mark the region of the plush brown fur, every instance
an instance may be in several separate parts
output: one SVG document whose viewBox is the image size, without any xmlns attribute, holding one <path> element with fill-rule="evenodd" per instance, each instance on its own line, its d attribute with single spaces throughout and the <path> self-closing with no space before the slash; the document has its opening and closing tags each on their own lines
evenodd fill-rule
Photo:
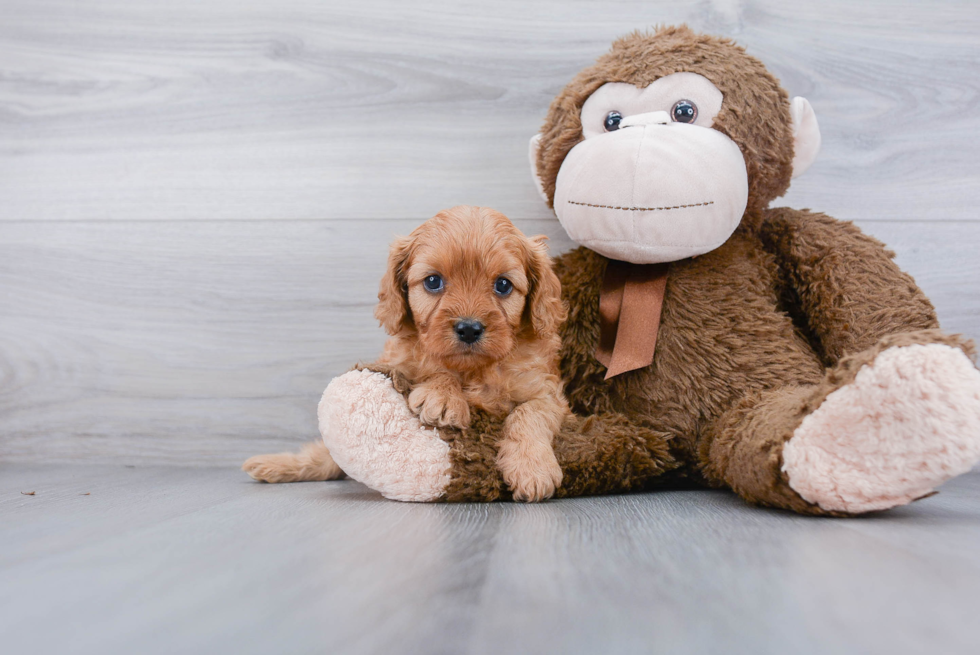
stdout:
<svg viewBox="0 0 980 655">
<path fill-rule="evenodd" d="M 561 373 L 573 415 L 566 419 L 553 447 L 565 477 L 558 497 L 644 489 L 681 479 L 733 489 L 747 501 L 809 514 L 832 514 L 802 499 L 789 485 L 782 468 L 782 447 L 805 416 L 816 409 L 829 393 L 853 381 L 857 371 L 889 346 L 940 343 L 973 351 L 970 343 L 940 333 L 932 305 L 910 277 L 899 270 L 883 245 L 852 226 L 821 214 L 766 206 L 788 188 L 793 152 L 787 95 L 761 64 L 727 39 L 698 35 L 683 27 L 624 37 L 593 66 L 581 72 L 553 101 L 543 128 L 537 166 L 549 199 L 553 197 L 557 173 L 568 151 L 582 139 L 579 111 L 589 94 L 606 82 L 627 82 L 643 86 L 673 72 L 690 71 L 704 75 L 724 93 L 723 106 L 714 124 L 741 148 L 748 170 L 749 202 L 740 227 L 723 246 L 704 255 L 671 263 L 653 365 L 605 380 L 606 368 L 594 358 L 599 333 L 599 295 L 607 259 L 583 247 L 556 258 L 555 266 L 570 315 L 562 328 Z M 477 411 L 466 431 L 451 430 L 453 474 L 445 499 L 492 501 L 509 495 L 493 463 L 501 421 Z"/>
<path fill-rule="evenodd" d="M 814 410 L 830 392 L 852 381 L 858 368 L 889 346 L 936 343 L 958 346 L 973 355 L 969 342 L 936 331 L 936 318 L 926 298 L 894 264 L 883 247 L 848 224 L 837 223 L 823 215 L 782 209 L 767 211 L 762 234 L 741 231 L 715 252 L 671 264 L 655 361 L 650 367 L 604 380 L 605 367 L 593 358 L 599 331 L 598 298 L 606 259 L 582 247 L 556 259 L 556 267 L 571 314 L 562 329 L 561 371 L 574 415 L 567 419 L 553 446 L 565 476 L 558 497 L 645 489 L 682 479 L 732 488 L 748 501 L 815 514 L 829 514 L 799 497 L 788 485 L 781 468 L 781 447 L 806 415 Z M 873 289 L 891 301 L 889 311 L 854 313 L 845 336 L 853 348 L 846 357 L 837 355 L 831 338 L 817 351 L 811 345 L 820 327 L 799 323 L 804 312 L 786 305 L 786 299 L 801 295 L 780 263 L 788 258 L 820 259 L 821 255 L 839 257 L 838 265 L 857 269 L 854 277 L 826 285 L 809 285 L 811 316 L 839 311 L 839 296 Z M 494 500 L 508 496 L 493 468 L 494 445 L 499 438 L 499 425 L 490 417 L 477 414 L 468 430 L 452 438 L 453 477 L 446 495 L 447 500 Z M 778 253 L 768 250 L 777 229 L 791 229 L 798 239 L 794 247 Z M 820 245 L 818 235 L 829 224 L 839 229 L 837 241 Z M 834 362 L 825 370 L 825 358 Z"/>
</svg>

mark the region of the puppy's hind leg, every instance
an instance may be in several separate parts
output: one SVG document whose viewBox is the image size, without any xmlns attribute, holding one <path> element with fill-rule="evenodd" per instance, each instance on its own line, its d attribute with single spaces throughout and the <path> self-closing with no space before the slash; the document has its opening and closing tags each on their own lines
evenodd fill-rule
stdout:
<svg viewBox="0 0 980 655">
<path fill-rule="evenodd" d="M 334 461 L 323 442 L 312 442 L 304 445 L 299 453 L 285 453 L 254 456 L 243 464 L 242 469 L 256 480 L 271 483 L 335 480 L 345 477 L 344 473 Z"/>
</svg>

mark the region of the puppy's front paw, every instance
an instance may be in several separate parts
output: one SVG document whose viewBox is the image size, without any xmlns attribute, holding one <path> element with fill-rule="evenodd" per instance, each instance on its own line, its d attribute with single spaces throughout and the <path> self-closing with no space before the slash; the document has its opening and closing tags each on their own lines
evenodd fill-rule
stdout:
<svg viewBox="0 0 980 655">
<path fill-rule="evenodd" d="M 430 426 L 464 428 L 468 426 L 470 421 L 469 408 L 464 398 L 460 396 L 436 387 L 428 386 L 418 386 L 410 394 L 408 400 L 410 409 L 419 416 L 421 422 Z"/>
<path fill-rule="evenodd" d="M 563 475 L 552 448 L 547 444 L 539 444 L 519 443 L 515 440 L 506 439 L 500 443 L 497 464 L 508 487 L 512 490 L 514 500 L 532 502 L 540 501 L 551 497 L 561 483 Z"/>
</svg>

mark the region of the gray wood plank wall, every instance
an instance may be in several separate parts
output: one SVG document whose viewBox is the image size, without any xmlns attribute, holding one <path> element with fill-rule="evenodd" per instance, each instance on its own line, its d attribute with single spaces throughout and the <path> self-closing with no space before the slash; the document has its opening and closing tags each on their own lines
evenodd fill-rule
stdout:
<svg viewBox="0 0 980 655">
<path fill-rule="evenodd" d="M 791 95 L 806 95 L 817 112 L 823 134 L 823 153 L 781 202 L 853 220 L 888 244 L 937 304 L 944 327 L 980 338 L 980 220 L 980 5 L 970 1 L 902 2 L 661 2 L 502 2 L 364 0 L 357 3 L 296 1 L 0 0 L 0 457 L 10 461 L 78 461 L 231 464 L 250 454 L 293 446 L 315 435 L 314 404 L 329 378 L 376 353 L 384 337 L 370 315 L 388 241 L 442 208 L 463 202 L 502 209 L 527 231 L 550 234 L 556 252 L 572 246 L 533 189 L 526 162 L 526 141 L 537 129 L 554 94 L 619 35 L 661 23 L 686 22 L 696 29 L 734 37 L 778 75 Z"/>
</svg>

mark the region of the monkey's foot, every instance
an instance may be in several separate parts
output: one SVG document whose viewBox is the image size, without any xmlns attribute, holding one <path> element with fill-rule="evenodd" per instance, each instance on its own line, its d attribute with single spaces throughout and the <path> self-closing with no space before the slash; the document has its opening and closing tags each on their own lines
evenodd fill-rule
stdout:
<svg viewBox="0 0 980 655">
<path fill-rule="evenodd" d="M 424 427 L 409 409 L 404 397 L 393 388 L 390 378 L 380 373 L 366 370 L 350 371 L 334 379 L 327 387 L 318 406 L 318 416 L 321 435 L 334 460 L 348 476 L 383 494 L 386 498 L 404 501 L 427 502 L 439 499 L 450 482 L 450 445 L 441 439 L 437 430 Z"/>
<path fill-rule="evenodd" d="M 790 486 L 806 500 L 826 510 L 860 513 L 903 505 L 925 495 L 945 481 L 969 470 L 980 458 L 980 373 L 962 351 L 946 345 L 930 344 L 888 348 L 879 354 L 874 361 L 862 368 L 851 383 L 829 394 L 820 406 L 803 420 L 783 449 L 783 470 L 788 476 Z"/>
</svg>

